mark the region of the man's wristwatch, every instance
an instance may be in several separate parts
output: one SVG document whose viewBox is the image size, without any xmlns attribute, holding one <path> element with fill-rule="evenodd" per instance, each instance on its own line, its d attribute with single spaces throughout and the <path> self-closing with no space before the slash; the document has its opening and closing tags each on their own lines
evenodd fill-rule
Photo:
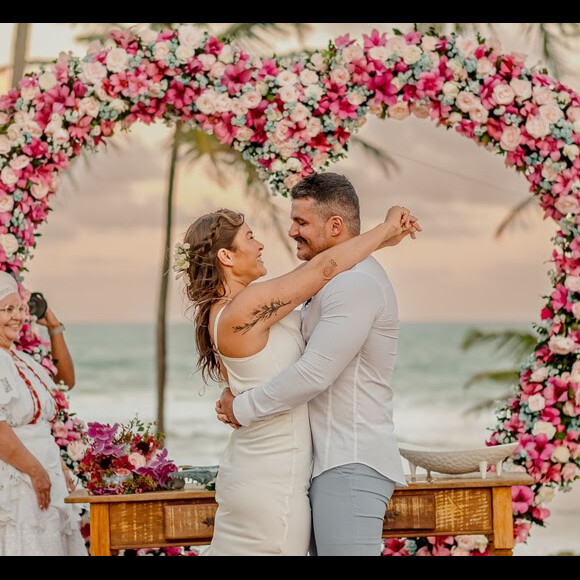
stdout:
<svg viewBox="0 0 580 580">
<path fill-rule="evenodd" d="M 61 322 L 58 326 L 53 329 L 49 329 L 48 332 L 49 336 L 55 336 L 62 333 L 65 329 L 65 327 Z"/>
</svg>

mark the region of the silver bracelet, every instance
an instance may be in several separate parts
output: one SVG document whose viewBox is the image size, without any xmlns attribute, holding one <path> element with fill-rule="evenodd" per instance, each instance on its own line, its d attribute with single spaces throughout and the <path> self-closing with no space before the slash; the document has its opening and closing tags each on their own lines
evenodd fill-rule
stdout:
<svg viewBox="0 0 580 580">
<path fill-rule="evenodd" d="M 52 337 L 62 333 L 65 329 L 65 327 L 61 322 L 56 328 L 48 330 L 48 335 Z"/>
</svg>

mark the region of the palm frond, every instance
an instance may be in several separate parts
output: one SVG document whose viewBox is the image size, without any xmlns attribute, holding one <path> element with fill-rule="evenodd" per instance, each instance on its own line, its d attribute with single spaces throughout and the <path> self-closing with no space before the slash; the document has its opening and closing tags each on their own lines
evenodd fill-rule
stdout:
<svg viewBox="0 0 580 580">
<path fill-rule="evenodd" d="M 519 370 L 513 369 L 506 369 L 508 370 L 485 371 L 480 372 L 473 375 L 464 383 L 463 388 L 467 389 L 478 383 L 487 382 L 510 385 L 518 382 L 520 374 Z"/>
<path fill-rule="evenodd" d="M 357 135 L 353 135 L 350 139 L 352 143 L 359 147 L 365 154 L 369 156 L 371 160 L 375 162 L 387 177 L 391 177 L 393 173 L 399 172 L 400 167 L 396 160 L 385 150 L 379 147 L 374 145 L 368 141 Z"/>
<path fill-rule="evenodd" d="M 533 212 L 541 216 L 541 210 L 539 205 L 534 197 L 529 197 L 529 196 L 510 209 L 506 215 L 501 221 L 494 233 L 494 238 L 499 239 L 507 230 L 512 228 L 524 218 L 524 215 Z"/>
<path fill-rule="evenodd" d="M 518 362 L 524 360 L 534 349 L 537 343 L 537 336 L 533 333 L 516 329 L 508 329 L 497 331 L 486 331 L 478 329 L 471 329 L 465 335 L 460 345 L 462 350 L 466 350 L 482 344 L 495 344 L 495 351 L 511 356 Z"/>
</svg>

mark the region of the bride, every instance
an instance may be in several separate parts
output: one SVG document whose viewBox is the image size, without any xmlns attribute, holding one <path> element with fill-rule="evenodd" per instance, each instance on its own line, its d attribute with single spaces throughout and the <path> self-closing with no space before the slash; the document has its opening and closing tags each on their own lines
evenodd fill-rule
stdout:
<svg viewBox="0 0 580 580">
<path fill-rule="evenodd" d="M 392 206 L 382 223 L 367 232 L 322 252 L 285 275 L 259 282 L 254 282 L 268 273 L 262 259 L 263 244 L 257 240 L 242 214 L 226 209 L 204 215 L 191 224 L 184 237 L 184 243 L 177 245 L 175 270 L 183 272 L 186 293 L 195 312 L 195 331 L 199 368 L 204 379 L 225 382 L 235 394 L 250 389 L 283 370 L 300 357 L 304 350 L 298 306 L 314 295 L 334 276 L 349 269 L 378 249 L 395 244 L 416 230 L 409 211 L 399 206 Z M 234 430 L 220 460 L 216 486 L 217 511 L 212 542 L 204 555 L 306 555 L 310 541 L 311 517 L 308 493 L 311 475 L 312 447 L 307 405 L 303 404 L 289 412 L 254 422 L 249 426 Z"/>
</svg>

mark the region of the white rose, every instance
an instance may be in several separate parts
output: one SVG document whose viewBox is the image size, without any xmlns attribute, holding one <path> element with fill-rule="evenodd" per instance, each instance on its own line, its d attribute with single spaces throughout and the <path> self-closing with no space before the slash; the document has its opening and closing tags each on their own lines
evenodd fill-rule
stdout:
<svg viewBox="0 0 580 580">
<path fill-rule="evenodd" d="M 106 58 L 106 66 L 111 72 L 116 73 L 124 71 L 128 69 L 129 65 L 129 54 L 123 49 L 118 47 L 110 50 Z"/>
<path fill-rule="evenodd" d="M 580 107 L 570 107 L 567 111 L 567 116 L 569 120 L 573 123 L 580 121 Z"/>
<path fill-rule="evenodd" d="M 8 128 L 7 134 L 10 142 L 14 145 L 19 141 L 22 133 L 22 127 L 16 123 L 12 123 Z"/>
<path fill-rule="evenodd" d="M 549 181 L 555 181 L 559 173 L 559 165 L 555 164 L 548 159 L 544 163 L 542 167 L 541 173 L 543 178 Z"/>
<path fill-rule="evenodd" d="M 416 45 L 408 45 L 403 52 L 402 56 L 403 60 L 407 65 L 411 65 L 419 61 L 423 53 L 420 47 Z"/>
<path fill-rule="evenodd" d="M 98 100 L 92 97 L 86 97 L 81 100 L 79 104 L 79 112 L 83 115 L 87 115 L 94 118 L 98 117 L 99 110 L 100 108 L 100 104 Z"/>
<path fill-rule="evenodd" d="M 96 61 L 94 62 L 83 62 L 81 65 L 81 72 L 79 76 L 80 80 L 84 83 L 90 85 L 99 84 L 107 75 L 107 71 L 105 66 L 100 62 Z"/>
<path fill-rule="evenodd" d="M 580 204 L 577 198 L 573 194 L 569 194 L 564 196 L 559 197 L 554 203 L 554 205 L 559 212 L 565 215 L 568 214 L 578 214 L 580 211 Z"/>
<path fill-rule="evenodd" d="M 550 338 L 548 342 L 548 346 L 551 352 L 555 354 L 560 354 L 564 355 L 576 351 L 576 344 L 572 338 L 566 337 L 559 335 L 555 335 Z"/>
<path fill-rule="evenodd" d="M 548 123 L 555 123 L 564 116 L 563 112 L 557 104 L 547 104 L 539 107 L 539 114 L 542 119 Z"/>
<path fill-rule="evenodd" d="M 576 361 L 572 366 L 572 368 L 570 374 L 570 379 L 572 382 L 579 383 L 580 385 L 580 361 Z"/>
<path fill-rule="evenodd" d="M 368 52 L 368 57 L 374 60 L 382 62 L 386 61 L 390 56 L 394 52 L 401 53 L 397 50 L 393 50 L 384 46 L 373 46 Z M 404 48 L 406 45 L 403 40 L 404 47 L 402 44 L 401 48 Z"/>
<path fill-rule="evenodd" d="M 296 84 L 298 80 L 297 74 L 287 70 L 283 70 L 285 71 L 280 72 L 276 78 L 277 84 L 282 87 L 284 86 Z"/>
<path fill-rule="evenodd" d="M 297 103 L 289 115 L 292 122 L 296 124 L 306 120 L 310 117 L 310 112 L 308 108 L 301 103 Z"/>
<path fill-rule="evenodd" d="M 50 90 L 55 87 L 56 87 L 57 83 L 57 79 L 53 74 L 49 72 L 45 72 L 39 76 L 38 81 L 40 88 L 45 91 Z"/>
<path fill-rule="evenodd" d="M 160 42 L 155 44 L 153 48 L 153 56 L 155 60 L 161 61 L 165 61 L 171 53 L 171 46 L 168 42 L 164 41 L 165 42 Z"/>
<path fill-rule="evenodd" d="M 539 116 L 528 117 L 526 122 L 525 127 L 527 131 L 533 138 L 538 139 L 545 137 L 550 134 L 550 129 L 548 124 Z"/>
<path fill-rule="evenodd" d="M 113 100 L 109 103 L 109 107 L 115 111 L 119 113 L 123 113 L 127 110 L 129 106 L 126 102 L 118 98 Z"/>
<path fill-rule="evenodd" d="M 12 168 L 8 166 L 5 166 L 0 173 L 0 178 L 6 186 L 10 187 L 16 184 L 18 180 L 18 176 Z"/>
<path fill-rule="evenodd" d="M 346 84 L 349 82 L 350 76 L 348 70 L 344 68 L 340 67 L 335 69 L 331 71 L 330 76 L 331 81 L 337 85 L 341 86 Z"/>
<path fill-rule="evenodd" d="M 476 39 L 472 38 L 462 37 L 458 37 L 456 41 L 456 48 L 463 52 L 465 56 L 471 56 L 475 52 L 479 45 Z"/>
<path fill-rule="evenodd" d="M 578 416 L 577 406 L 571 401 L 566 401 L 563 406 L 562 409 L 563 414 L 570 417 L 574 417 Z"/>
<path fill-rule="evenodd" d="M 216 63 L 217 60 L 214 54 L 201 54 L 197 56 L 197 57 L 201 63 L 204 70 L 210 70 L 212 66 Z"/>
<path fill-rule="evenodd" d="M 216 112 L 221 113 L 225 113 L 230 111 L 232 104 L 231 99 L 227 93 L 220 93 L 216 100 L 215 104 L 215 108 Z"/>
<path fill-rule="evenodd" d="M 285 165 L 287 170 L 290 171 L 294 172 L 298 172 L 302 170 L 302 165 L 300 161 L 296 158 L 295 157 L 291 157 L 286 161 Z"/>
<path fill-rule="evenodd" d="M 262 94 L 257 90 L 252 90 L 242 94 L 240 97 L 241 104 L 248 109 L 253 109 L 259 106 L 262 100 Z"/>
<path fill-rule="evenodd" d="M 456 98 L 459 93 L 459 87 L 457 83 L 453 81 L 448 81 L 443 84 L 442 90 L 443 94 L 447 97 Z"/>
<path fill-rule="evenodd" d="M 318 151 L 314 156 L 312 159 L 312 166 L 317 169 L 322 167 L 325 166 L 328 160 L 328 156 L 326 153 Z"/>
<path fill-rule="evenodd" d="M 483 57 L 477 61 L 477 75 L 481 78 L 493 76 L 496 72 L 496 68 L 494 64 L 487 58 Z"/>
<path fill-rule="evenodd" d="M 457 96 L 455 105 L 462 111 L 467 113 L 477 106 L 480 102 L 478 98 L 472 93 L 464 91 L 461 91 Z"/>
<path fill-rule="evenodd" d="M 234 59 L 234 51 L 231 45 L 225 44 L 222 48 L 221 52 L 218 56 L 218 60 L 222 63 L 229 64 L 233 63 Z"/>
<path fill-rule="evenodd" d="M 319 101 L 324 91 L 322 87 L 318 85 L 310 85 L 305 88 L 304 92 L 305 98 L 312 99 Z"/>
<path fill-rule="evenodd" d="M 201 94 L 195 103 L 200 112 L 206 115 L 212 115 L 215 111 L 215 103 L 218 96 L 216 92 L 210 89 Z"/>
<path fill-rule="evenodd" d="M 515 78 L 510 81 L 510 85 L 513 90 L 516 97 L 519 102 L 530 99 L 532 95 L 532 86 L 531 81 Z"/>
<path fill-rule="evenodd" d="M 347 95 L 347 99 L 349 103 L 355 106 L 359 106 L 365 101 L 366 97 L 360 92 L 356 90 L 351 90 Z"/>
<path fill-rule="evenodd" d="M 564 283 L 565 287 L 575 292 L 580 292 L 580 276 L 568 275 Z"/>
<path fill-rule="evenodd" d="M 0 155 L 5 155 L 10 152 L 10 151 L 12 147 L 10 140 L 6 135 L 0 134 Z"/>
<path fill-rule="evenodd" d="M 241 142 L 246 142 L 250 141 L 250 140 L 254 134 L 253 130 L 248 127 L 243 126 L 245 127 L 239 127 L 236 134 L 236 139 Z"/>
<path fill-rule="evenodd" d="M 498 105 L 508 105 L 512 103 L 515 97 L 515 93 L 511 86 L 504 84 L 498 84 L 493 88 L 492 96 Z"/>
<path fill-rule="evenodd" d="M 315 71 L 308 69 L 303 69 L 300 73 L 299 77 L 301 83 L 305 86 L 312 85 L 318 83 L 319 79 L 319 75 Z"/>
<path fill-rule="evenodd" d="M 562 151 L 564 155 L 570 159 L 570 161 L 575 161 L 578 156 L 579 156 L 580 152 L 580 148 L 575 144 L 567 144 L 563 147 Z"/>
<path fill-rule="evenodd" d="M 10 212 L 13 210 L 14 206 L 14 201 L 12 196 L 10 195 L 1 195 L 0 198 L 0 213 L 5 212 Z"/>
<path fill-rule="evenodd" d="M 191 59 L 192 59 L 195 53 L 194 49 L 186 46 L 181 45 L 176 48 L 175 55 L 181 65 L 182 64 L 186 63 Z"/>
<path fill-rule="evenodd" d="M 211 67 L 208 73 L 209 77 L 213 80 L 217 79 L 222 77 L 224 73 L 226 68 L 226 64 L 222 62 L 216 61 Z"/>
<path fill-rule="evenodd" d="M 546 86 L 535 86 L 532 91 L 535 103 L 539 105 L 544 105 L 548 104 L 553 103 L 554 99 L 553 94 L 550 88 Z"/>
<path fill-rule="evenodd" d="M 387 110 L 388 116 L 396 120 L 402 120 L 406 118 L 410 115 L 410 111 L 409 106 L 407 101 L 400 101 L 393 105 L 388 107 Z"/>
<path fill-rule="evenodd" d="M 394 52 L 398 53 L 400 55 L 404 50 L 407 45 L 406 41 L 403 37 L 399 36 L 393 36 L 388 39 L 386 45 L 387 53 L 387 57 Z M 382 48 L 384 51 L 385 47 L 372 47 L 371 51 L 377 49 L 379 52 Z M 370 55 L 370 50 L 368 54 Z"/>
<path fill-rule="evenodd" d="M 146 44 L 153 43 L 157 40 L 159 33 L 156 31 L 149 29 L 145 29 L 139 32 L 139 36 L 144 43 Z"/>
<path fill-rule="evenodd" d="M 530 382 L 542 383 L 548 378 L 550 371 L 548 367 L 540 367 L 534 371 L 530 377 Z"/>
<path fill-rule="evenodd" d="M 462 63 L 455 59 L 449 59 L 447 62 L 447 66 L 452 72 L 455 78 L 459 78 L 463 75 L 464 71 L 464 67 L 463 67 Z"/>
<path fill-rule="evenodd" d="M 471 551 L 475 549 L 475 540 L 473 536 L 467 535 L 460 535 L 455 537 L 458 547 L 464 550 Z"/>
<path fill-rule="evenodd" d="M 424 50 L 428 52 L 431 52 L 436 50 L 439 39 L 434 36 L 424 35 L 421 41 L 421 45 Z"/>
<path fill-rule="evenodd" d="M 86 445 L 80 440 L 70 442 L 67 446 L 67 453 L 73 461 L 80 461 L 85 455 L 88 449 Z"/>
<path fill-rule="evenodd" d="M 346 63 L 350 63 L 362 59 L 364 56 L 364 50 L 360 45 L 356 44 L 352 44 L 352 45 L 345 47 L 342 51 L 343 58 Z"/>
<path fill-rule="evenodd" d="M 521 141 L 521 136 L 519 128 L 512 126 L 507 126 L 503 131 L 500 140 L 500 146 L 506 151 L 512 151 L 516 150 L 519 145 Z"/>
<path fill-rule="evenodd" d="M 33 100 L 40 92 L 40 88 L 36 85 L 30 85 L 22 88 L 20 92 L 21 95 L 24 100 L 29 101 Z"/>
<path fill-rule="evenodd" d="M 319 134 L 322 130 L 322 123 L 320 119 L 316 117 L 312 117 L 307 121 L 306 130 L 308 135 L 312 138 Z"/>
<path fill-rule="evenodd" d="M 11 160 L 9 163 L 10 167 L 16 171 L 21 170 L 28 166 L 30 163 L 30 158 L 25 155 L 19 155 Z"/>
<path fill-rule="evenodd" d="M 487 110 L 483 105 L 479 105 L 473 108 L 469 112 L 470 119 L 477 123 L 481 124 L 485 124 L 488 120 L 489 114 Z"/>
<path fill-rule="evenodd" d="M 530 412 L 535 412 L 540 411 L 545 408 L 545 398 L 540 394 L 534 394 L 529 397 L 527 401 Z"/>
<path fill-rule="evenodd" d="M 9 234 L 0 234 L 0 246 L 4 251 L 7 257 L 7 258 L 11 258 L 17 251 L 19 246 L 17 238 L 13 234 L 7 233 Z"/>
<path fill-rule="evenodd" d="M 578 320 L 580 320 L 580 302 L 575 302 L 572 306 L 572 313 L 574 317 Z M 577 382 L 580 382 L 580 378 L 579 378 Z"/>
<path fill-rule="evenodd" d="M 326 67 L 323 56 L 319 53 L 318 52 L 313 54 L 310 57 L 310 62 L 314 69 L 315 70 L 320 72 L 321 71 L 325 70 Z"/>
<path fill-rule="evenodd" d="M 279 89 L 278 94 L 281 100 L 286 103 L 294 102 L 298 101 L 299 94 L 296 88 L 292 84 L 287 86 L 283 86 Z"/>
<path fill-rule="evenodd" d="M 247 115 L 248 109 L 238 97 L 231 98 L 231 111 L 235 116 L 243 115 Z"/>
<path fill-rule="evenodd" d="M 38 200 L 45 198 L 49 191 L 48 187 L 45 183 L 41 182 L 42 183 L 33 183 L 30 188 L 30 192 L 33 197 Z"/>
<path fill-rule="evenodd" d="M 69 142 L 70 138 L 68 131 L 64 128 L 60 128 L 52 133 L 52 139 L 55 144 L 60 146 L 64 145 Z"/>
<path fill-rule="evenodd" d="M 555 449 L 551 455 L 551 459 L 553 462 L 564 463 L 568 462 L 570 458 L 570 451 L 566 446 L 560 445 Z"/>
<path fill-rule="evenodd" d="M 543 484 L 537 492 L 534 499 L 534 505 L 541 505 L 549 503 L 552 501 L 555 495 L 555 490 L 551 487 Z"/>
<path fill-rule="evenodd" d="M 534 425 L 532 429 L 532 434 L 536 436 L 540 434 L 545 434 L 549 441 L 552 439 L 556 433 L 556 429 L 553 424 L 545 421 L 537 421 Z"/>
<path fill-rule="evenodd" d="M 200 47 L 204 38 L 204 32 L 200 29 L 191 25 L 183 25 L 178 28 L 178 36 L 180 44 L 186 47 L 193 49 Z"/>
</svg>

